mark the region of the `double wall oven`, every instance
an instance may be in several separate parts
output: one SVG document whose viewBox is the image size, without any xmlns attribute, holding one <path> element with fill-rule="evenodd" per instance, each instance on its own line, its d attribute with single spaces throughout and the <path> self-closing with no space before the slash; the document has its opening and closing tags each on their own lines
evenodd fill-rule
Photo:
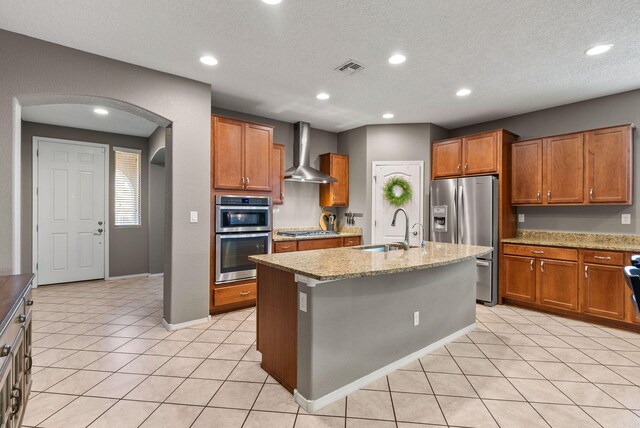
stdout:
<svg viewBox="0 0 640 428">
<path fill-rule="evenodd" d="M 267 254 L 271 252 L 272 240 L 272 216 L 271 197 L 247 196 L 216 196 L 215 221 L 215 284 L 222 284 L 242 280 L 256 278 L 256 268 L 255 263 L 248 261 L 250 255 Z"/>
</svg>

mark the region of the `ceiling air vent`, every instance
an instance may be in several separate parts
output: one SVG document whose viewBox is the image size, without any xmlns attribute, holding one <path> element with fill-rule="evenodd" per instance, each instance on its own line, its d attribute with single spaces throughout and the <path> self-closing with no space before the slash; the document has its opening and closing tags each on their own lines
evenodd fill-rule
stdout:
<svg viewBox="0 0 640 428">
<path fill-rule="evenodd" d="M 350 60 L 345 63 L 337 67 L 336 70 L 343 73 L 348 74 L 353 74 L 364 69 L 363 65 L 353 60 Z"/>
</svg>

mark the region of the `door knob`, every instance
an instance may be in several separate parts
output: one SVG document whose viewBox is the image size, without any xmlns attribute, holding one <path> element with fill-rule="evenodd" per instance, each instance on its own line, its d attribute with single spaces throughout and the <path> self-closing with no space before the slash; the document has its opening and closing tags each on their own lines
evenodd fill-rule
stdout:
<svg viewBox="0 0 640 428">
<path fill-rule="evenodd" d="M 103 223 L 102 221 L 98 221 L 98 225 L 100 226 L 104 224 Z"/>
</svg>

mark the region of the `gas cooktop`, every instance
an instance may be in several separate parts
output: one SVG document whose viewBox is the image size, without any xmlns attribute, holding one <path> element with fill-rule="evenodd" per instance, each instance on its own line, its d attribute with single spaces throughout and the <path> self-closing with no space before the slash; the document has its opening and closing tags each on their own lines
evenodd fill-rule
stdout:
<svg viewBox="0 0 640 428">
<path fill-rule="evenodd" d="M 336 235 L 340 233 L 337 231 L 315 230 L 305 230 L 301 231 L 279 231 L 278 234 L 284 236 L 297 237 L 314 236 Z"/>
</svg>

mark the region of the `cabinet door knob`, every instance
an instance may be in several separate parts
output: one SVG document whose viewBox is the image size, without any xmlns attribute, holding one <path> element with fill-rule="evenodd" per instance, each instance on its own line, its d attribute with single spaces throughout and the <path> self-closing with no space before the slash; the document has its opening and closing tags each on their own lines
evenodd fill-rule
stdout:
<svg viewBox="0 0 640 428">
<path fill-rule="evenodd" d="M 241 177 L 241 183 L 243 188 L 245 188 L 246 187 L 245 182 L 245 177 Z"/>
<path fill-rule="evenodd" d="M 26 316 L 23 314 L 22 314 L 18 316 L 18 321 L 21 323 L 25 323 L 26 319 Z"/>
<path fill-rule="evenodd" d="M 245 189 L 246 188 L 249 186 L 249 182 L 250 182 L 248 177 L 244 178 L 246 179 Z"/>
<path fill-rule="evenodd" d="M 606 260 L 611 260 L 611 257 L 609 256 L 599 256 L 598 255 L 594 256 L 595 259 Z"/>
<path fill-rule="evenodd" d="M 242 291 L 244 292 L 240 292 L 240 296 L 245 296 L 249 295 L 249 291 Z"/>
<path fill-rule="evenodd" d="M 585 278 L 588 278 L 588 266 L 585 266 L 584 271 Z"/>
<path fill-rule="evenodd" d="M 461 165 L 462 164 L 458 163 L 457 172 L 460 173 L 461 171 Z"/>
<path fill-rule="evenodd" d="M 533 271 L 534 269 L 533 267 L 534 261 L 532 258 L 530 261 L 530 270 Z"/>
<path fill-rule="evenodd" d="M 28 299 L 27 301 L 26 299 L 26 306 L 33 306 L 34 302 L 32 299 Z"/>
<path fill-rule="evenodd" d="M 540 200 L 541 196 L 541 191 L 538 191 L 537 194 L 537 200 Z"/>
<path fill-rule="evenodd" d="M 544 272 L 544 262 L 542 259 L 540 264 L 541 272 Z"/>
<path fill-rule="evenodd" d="M 544 251 L 540 250 L 531 250 L 532 253 L 537 254 L 544 254 Z"/>
<path fill-rule="evenodd" d="M 468 163 L 465 163 L 465 172 L 468 172 Z"/>
<path fill-rule="evenodd" d="M 593 188 L 591 188 L 589 192 L 589 197 L 592 202 L 593 199 Z"/>
<path fill-rule="evenodd" d="M 551 198 L 551 192 L 552 191 L 548 190 L 547 195 L 547 200 L 550 200 Z"/>
<path fill-rule="evenodd" d="M 1 350 L 0 352 L 0 356 L 2 357 L 6 357 L 10 353 L 12 348 L 11 345 L 4 345 Z"/>
</svg>

